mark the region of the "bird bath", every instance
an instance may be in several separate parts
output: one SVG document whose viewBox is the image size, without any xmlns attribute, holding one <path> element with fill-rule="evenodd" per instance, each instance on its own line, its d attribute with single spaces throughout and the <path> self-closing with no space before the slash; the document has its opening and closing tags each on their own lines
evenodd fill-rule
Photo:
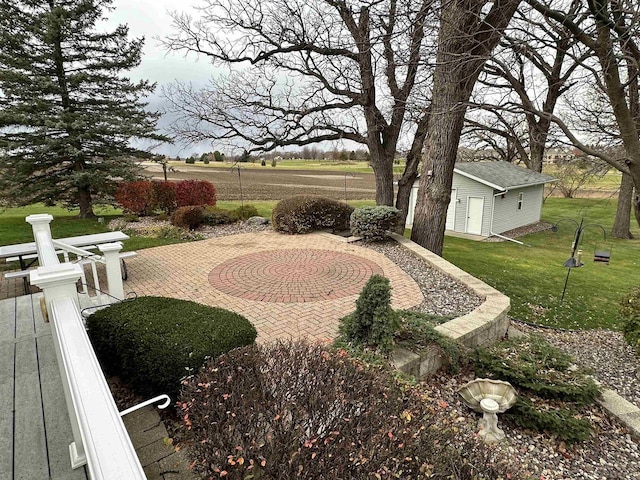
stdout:
<svg viewBox="0 0 640 480">
<path fill-rule="evenodd" d="M 493 443 L 498 442 L 505 438 L 504 431 L 498 427 L 498 420 L 497 413 L 503 413 L 515 404 L 517 398 L 515 390 L 511 384 L 506 382 L 488 379 L 476 379 L 458 388 L 458 392 L 462 397 L 465 404 L 475 411 L 483 413 L 483 417 L 479 422 L 479 435 L 488 443 Z"/>
</svg>

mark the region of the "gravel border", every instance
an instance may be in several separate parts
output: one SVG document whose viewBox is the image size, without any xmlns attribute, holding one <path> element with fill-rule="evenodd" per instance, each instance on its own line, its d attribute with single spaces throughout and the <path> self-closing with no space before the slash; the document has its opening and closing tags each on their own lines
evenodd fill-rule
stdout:
<svg viewBox="0 0 640 480">
<path fill-rule="evenodd" d="M 413 255 L 393 240 L 389 240 L 382 242 L 357 242 L 358 245 L 374 250 L 386 256 L 391 260 L 413 279 L 419 286 L 423 295 L 423 301 L 417 306 L 412 309 L 423 313 L 457 317 L 469 313 L 482 304 L 483 300 L 462 284 L 432 267 L 425 261 Z"/>
<path fill-rule="evenodd" d="M 534 333 L 542 336 L 555 346 L 575 357 L 577 364 L 592 369 L 597 380 L 640 408 L 640 357 L 631 346 L 626 343 L 622 334 L 618 332 L 602 329 L 580 331 L 560 330 L 533 327 L 516 321 L 514 325 L 520 330 L 527 333 Z"/>
<path fill-rule="evenodd" d="M 580 414 L 590 420 L 593 430 L 589 439 L 581 444 L 570 446 L 549 435 L 530 431 L 515 426 L 499 414 L 499 427 L 505 431 L 506 439 L 495 447 L 498 462 L 516 466 L 521 478 L 547 480 L 621 480 L 640 479 L 640 450 L 638 444 L 630 435 L 627 430 L 609 416 L 597 404 L 581 409 Z M 440 375 L 420 384 L 419 388 L 425 392 L 429 401 L 438 406 L 439 425 L 443 428 L 456 429 L 459 436 L 475 435 L 480 416 L 464 405 L 456 391 L 462 384 L 474 378 L 472 375 L 458 375 L 453 377 Z"/>
</svg>

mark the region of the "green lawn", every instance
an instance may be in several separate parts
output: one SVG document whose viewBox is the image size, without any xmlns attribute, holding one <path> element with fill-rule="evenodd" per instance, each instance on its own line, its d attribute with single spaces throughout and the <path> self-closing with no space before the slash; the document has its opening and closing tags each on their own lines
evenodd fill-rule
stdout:
<svg viewBox="0 0 640 480">
<path fill-rule="evenodd" d="M 567 270 L 562 265 L 570 256 L 575 227 L 571 222 L 561 222 L 558 233 L 544 232 L 519 238 L 530 246 L 522 246 L 509 242 L 500 243 L 476 242 L 450 237 L 445 238 L 444 257 L 464 270 L 481 279 L 509 296 L 512 302 L 511 314 L 516 318 L 545 325 L 569 328 L 618 328 L 617 315 L 619 298 L 634 286 L 640 285 L 640 240 L 612 240 L 604 241 L 602 231 L 595 227 L 586 227 L 582 243 L 584 267 L 572 270 L 564 302 L 560 301 Z M 543 207 L 543 221 L 556 222 L 562 218 L 585 219 L 585 223 L 598 223 L 610 230 L 615 214 L 616 202 L 603 200 L 549 198 Z M 611 265 L 592 262 L 595 248 L 611 250 Z M 632 230 L 635 236 L 640 238 L 640 229 L 636 225 Z"/>
<path fill-rule="evenodd" d="M 619 298 L 634 286 L 640 285 L 640 240 L 602 240 L 602 231 L 594 227 L 586 227 L 582 243 L 584 267 L 572 270 L 565 300 L 560 301 L 567 270 L 561 265 L 570 255 L 575 226 L 569 222 L 563 222 L 558 233 L 546 232 L 531 235 L 521 238 L 528 246 L 522 246 L 509 242 L 477 242 L 451 237 L 445 239 L 444 256 L 448 260 L 511 297 L 513 317 L 532 322 L 568 328 L 619 328 L 616 320 Z M 29 207 L 6 209 L 0 213 L 0 245 L 32 241 L 31 227 L 23 219 L 31 213 L 49 213 L 55 216 L 51 226 L 54 237 L 62 237 L 103 232 L 110 219 L 122 213 L 109 207 L 95 213 L 106 218 L 104 225 L 93 220 L 75 218 L 77 214 L 61 208 L 37 205 Z M 609 231 L 615 215 L 615 202 L 606 200 L 549 198 L 543 208 L 543 221 L 555 222 L 562 218 L 585 219 L 585 223 L 599 223 Z M 176 243 L 177 240 L 133 237 L 124 244 L 126 250 L 138 250 L 149 247 Z M 246 205 L 254 205 L 262 216 L 269 217 L 276 201 L 245 201 Z M 611 264 L 594 263 L 592 259 L 595 248 L 612 251 Z M 228 210 L 240 206 L 240 201 L 220 201 L 217 205 Z M 352 206 L 374 205 L 374 201 L 353 201 Z M 636 225 L 632 230 L 635 236 L 640 239 L 640 229 Z"/>
<path fill-rule="evenodd" d="M 47 213 L 53 215 L 54 219 L 51 224 L 52 237 L 58 238 L 99 233 L 108 231 L 106 226 L 110 220 L 122 215 L 121 210 L 110 207 L 98 207 L 94 209 L 97 216 L 105 218 L 102 224 L 96 219 L 77 219 L 78 211 L 70 211 L 61 207 L 47 207 L 41 204 L 24 207 L 8 208 L 0 211 L 0 245 L 6 245 L 33 241 L 31 225 L 25 222 L 25 217 L 32 214 Z M 180 242 L 172 239 L 162 239 L 132 236 L 130 240 L 123 242 L 125 250 L 137 250 L 150 247 Z"/>
</svg>

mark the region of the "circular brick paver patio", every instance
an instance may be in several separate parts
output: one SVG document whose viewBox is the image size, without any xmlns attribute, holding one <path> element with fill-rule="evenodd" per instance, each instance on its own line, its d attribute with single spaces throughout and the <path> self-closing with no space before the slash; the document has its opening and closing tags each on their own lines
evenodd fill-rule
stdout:
<svg viewBox="0 0 640 480">
<path fill-rule="evenodd" d="M 371 249 L 347 243 L 343 239 L 328 234 L 284 235 L 269 231 L 228 236 L 188 243 L 145 249 L 127 262 L 129 275 L 124 292 L 180 298 L 231 310 L 245 316 L 257 329 L 259 342 L 305 338 L 312 340 L 331 341 L 336 337 L 340 318 L 355 310 L 355 302 L 361 289 L 372 274 L 379 273 L 390 280 L 392 289 L 392 307 L 397 308 L 409 308 L 423 302 L 422 294 L 416 282 L 385 256 Z"/>
<path fill-rule="evenodd" d="M 373 273 L 382 275 L 382 270 L 375 262 L 350 254 L 326 250 L 310 249 L 285 249 L 257 253 L 246 255 L 229 260 L 215 267 L 209 275 L 209 283 L 215 288 L 229 295 L 255 301 L 293 303 L 338 299 L 359 293 Z"/>
</svg>

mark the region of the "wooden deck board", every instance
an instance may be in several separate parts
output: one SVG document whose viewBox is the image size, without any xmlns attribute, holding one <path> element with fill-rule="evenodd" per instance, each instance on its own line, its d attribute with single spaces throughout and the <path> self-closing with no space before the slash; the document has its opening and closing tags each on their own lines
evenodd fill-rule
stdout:
<svg viewBox="0 0 640 480">
<path fill-rule="evenodd" d="M 13 476 L 13 437 L 14 407 L 13 403 L 14 397 L 14 344 L 8 341 L 4 343 L 5 339 L 0 337 L 0 443 L 0 480 L 12 480 Z"/>
<path fill-rule="evenodd" d="M 5 341 L 12 341 L 15 336 L 15 298 L 10 300 L 0 301 L 0 344 Z"/>
<path fill-rule="evenodd" d="M 15 336 L 17 342 L 25 337 L 29 337 L 33 338 L 35 331 L 33 320 L 31 296 L 29 294 L 15 298 L 16 306 L 15 313 L 16 311 L 16 331 Z"/>
<path fill-rule="evenodd" d="M 64 480 L 87 480 L 86 468 L 71 469 L 68 446 L 73 440 L 50 325 L 43 320 L 39 302 L 42 294 L 0 301 L 0 406 L 5 407 L 0 410 L 0 480 L 30 480 L 41 479 Z"/>
<path fill-rule="evenodd" d="M 71 470 L 68 446 L 73 439 L 71 427 L 59 370 L 57 363 L 54 345 L 51 336 L 37 338 L 41 375 L 41 385 L 43 396 L 43 407 L 45 424 L 47 435 L 47 446 L 49 457 L 49 464 L 52 480 L 78 480 L 87 478 L 84 467 L 79 469 Z"/>
<path fill-rule="evenodd" d="M 37 348 L 35 340 L 24 340 L 16 343 L 15 347 L 15 419 L 14 442 L 14 476 L 16 480 L 44 479 L 49 478 L 48 458 L 46 446 L 44 423 L 41 398 L 40 379 L 38 368 Z"/>
</svg>

